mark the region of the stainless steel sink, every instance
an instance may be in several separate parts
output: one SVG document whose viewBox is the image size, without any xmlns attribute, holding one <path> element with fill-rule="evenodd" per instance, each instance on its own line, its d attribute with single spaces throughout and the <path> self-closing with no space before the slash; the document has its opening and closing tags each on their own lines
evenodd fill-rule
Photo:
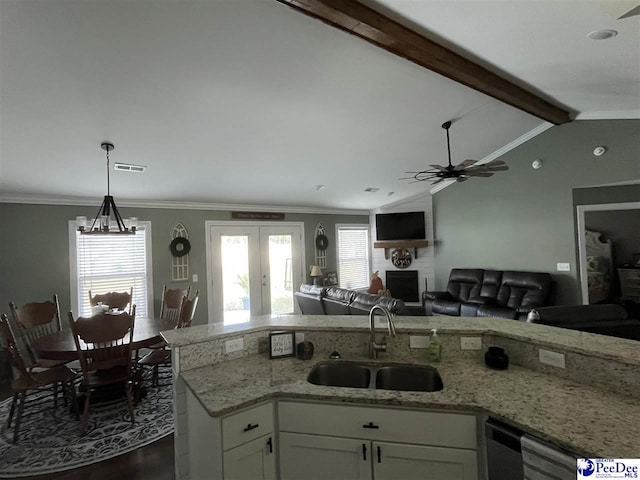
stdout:
<svg viewBox="0 0 640 480">
<path fill-rule="evenodd" d="M 405 391 L 415 391 L 432 392 L 442 390 L 443 383 L 438 371 L 434 367 L 415 365 L 365 365 L 353 362 L 335 361 L 317 363 L 308 374 L 307 381 L 315 385 L 360 388 L 372 388 Z"/>
<path fill-rule="evenodd" d="M 361 388 L 368 388 L 371 381 L 371 371 L 368 367 L 354 363 L 329 361 L 317 364 L 312 369 L 307 378 L 307 381 L 313 384 L 327 386 L 331 386 Z"/>
<path fill-rule="evenodd" d="M 424 391 L 428 392 L 439 391 L 443 389 L 443 385 L 442 380 L 438 372 L 435 368 L 427 366 L 403 365 L 385 366 L 377 369 L 375 380 L 376 388 L 389 390 L 412 391 Z"/>
</svg>

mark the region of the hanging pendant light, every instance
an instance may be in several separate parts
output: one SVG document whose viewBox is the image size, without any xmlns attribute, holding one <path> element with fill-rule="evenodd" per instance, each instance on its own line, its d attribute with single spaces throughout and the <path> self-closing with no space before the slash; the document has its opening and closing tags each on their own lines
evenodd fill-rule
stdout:
<svg viewBox="0 0 640 480">
<path fill-rule="evenodd" d="M 135 234 L 137 229 L 135 216 L 130 219 L 130 228 L 126 227 L 124 222 L 115 204 L 113 196 L 110 195 L 110 170 L 109 153 L 116 147 L 111 143 L 105 142 L 101 144 L 101 148 L 106 151 L 107 169 L 107 193 L 93 222 L 90 228 L 87 230 L 85 225 L 86 221 L 86 217 L 78 217 L 78 231 L 82 234 Z M 112 221 L 117 225 L 118 229 L 111 228 Z"/>
</svg>

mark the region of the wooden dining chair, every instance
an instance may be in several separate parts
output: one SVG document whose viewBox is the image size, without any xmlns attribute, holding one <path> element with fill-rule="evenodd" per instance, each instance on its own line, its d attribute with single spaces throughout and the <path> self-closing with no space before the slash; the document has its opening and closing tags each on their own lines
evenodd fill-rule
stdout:
<svg viewBox="0 0 640 480">
<path fill-rule="evenodd" d="M 77 374 L 65 366 L 60 365 L 52 368 L 28 367 L 23 357 L 13 328 L 6 314 L 1 314 L 0 319 L 0 332 L 6 340 L 10 360 L 13 368 L 14 376 L 11 386 L 13 397 L 5 428 L 9 429 L 15 414 L 15 422 L 13 436 L 13 443 L 17 442 L 19 438 L 19 431 L 26 402 L 41 404 L 44 399 L 49 396 L 48 390 L 52 390 L 54 410 L 57 406 L 59 388 L 62 390 L 66 403 L 70 402 L 77 417 L 78 413 L 74 381 L 78 378 Z M 27 396 L 31 394 L 37 394 L 28 399 Z"/>
<path fill-rule="evenodd" d="M 78 317 L 75 321 L 72 312 L 68 312 L 69 321 L 81 366 L 82 374 L 80 389 L 85 395 L 81 424 L 83 435 L 86 431 L 92 390 L 109 385 L 121 384 L 126 396 L 131 422 L 135 423 L 134 410 L 134 378 L 131 359 L 133 334 L 135 319 L 135 303 L 130 314 L 124 313 L 118 315 L 98 314 L 91 317 Z"/>
<path fill-rule="evenodd" d="M 42 359 L 38 358 L 36 350 L 33 347 L 33 343 L 42 336 L 51 334 L 62 330 L 58 296 L 54 294 L 53 301 L 35 302 L 27 303 L 18 308 L 14 302 L 9 303 L 14 323 L 17 328 L 17 340 L 19 345 L 23 344 L 23 351 L 26 357 L 27 366 L 52 367 L 66 363 L 66 361 L 57 361 Z"/>
<path fill-rule="evenodd" d="M 89 290 L 89 296 L 90 304 L 93 308 L 100 303 L 107 306 L 111 309 L 115 309 L 125 311 L 131 315 L 133 288 L 132 286 L 129 292 L 110 292 L 93 296 L 91 290 Z"/>
<path fill-rule="evenodd" d="M 167 289 L 166 283 L 163 287 L 162 302 L 161 300 L 160 318 L 164 320 L 174 321 L 178 321 L 180 317 L 180 312 L 184 299 L 189 297 L 191 288 L 191 286 L 185 289 Z"/>
<path fill-rule="evenodd" d="M 146 355 L 138 361 L 138 365 L 143 368 L 151 368 L 152 372 L 152 386 L 159 386 L 159 366 L 171 366 L 171 351 L 165 344 L 164 348 L 155 349 Z M 199 291 L 196 290 L 194 297 L 190 299 L 183 297 L 180 317 L 175 328 L 186 328 L 191 326 L 192 322 L 198 302 L 199 295 Z"/>
</svg>

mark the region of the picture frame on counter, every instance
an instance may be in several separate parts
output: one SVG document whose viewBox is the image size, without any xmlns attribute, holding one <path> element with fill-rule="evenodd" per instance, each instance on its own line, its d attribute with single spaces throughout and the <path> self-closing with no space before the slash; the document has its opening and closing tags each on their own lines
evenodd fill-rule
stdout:
<svg viewBox="0 0 640 480">
<path fill-rule="evenodd" d="M 292 357 L 295 356 L 295 332 L 291 331 L 279 331 L 269 333 L 269 359 Z"/>
<path fill-rule="evenodd" d="M 325 272 L 325 286 L 337 286 L 338 284 L 338 279 L 337 272 L 333 271 L 329 272 Z"/>
</svg>

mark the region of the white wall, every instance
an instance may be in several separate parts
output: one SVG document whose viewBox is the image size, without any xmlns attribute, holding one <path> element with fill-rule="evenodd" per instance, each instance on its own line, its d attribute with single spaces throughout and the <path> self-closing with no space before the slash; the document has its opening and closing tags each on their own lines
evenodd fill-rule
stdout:
<svg viewBox="0 0 640 480">
<path fill-rule="evenodd" d="M 380 209 L 373 210 L 370 215 L 371 234 L 372 244 L 372 254 L 371 263 L 373 272 L 378 271 L 386 289 L 385 272 L 389 270 L 401 271 L 393 265 L 391 261 L 391 256 L 392 250 L 389 251 L 389 259 L 385 259 L 385 250 L 380 248 L 373 248 L 373 244 L 376 240 L 375 214 L 380 213 L 392 213 L 421 211 L 425 211 L 425 230 L 426 238 L 429 243 L 429 247 L 425 248 L 420 248 L 417 250 L 418 258 L 414 258 L 410 266 L 404 270 L 418 270 L 418 283 L 420 295 L 425 289 L 425 277 L 431 290 L 435 284 L 434 263 L 434 247 L 432 199 L 431 194 L 427 193 L 422 196 L 414 198 L 408 201 L 387 206 Z M 409 305 L 419 305 L 419 302 L 415 303 L 406 303 Z"/>
</svg>

